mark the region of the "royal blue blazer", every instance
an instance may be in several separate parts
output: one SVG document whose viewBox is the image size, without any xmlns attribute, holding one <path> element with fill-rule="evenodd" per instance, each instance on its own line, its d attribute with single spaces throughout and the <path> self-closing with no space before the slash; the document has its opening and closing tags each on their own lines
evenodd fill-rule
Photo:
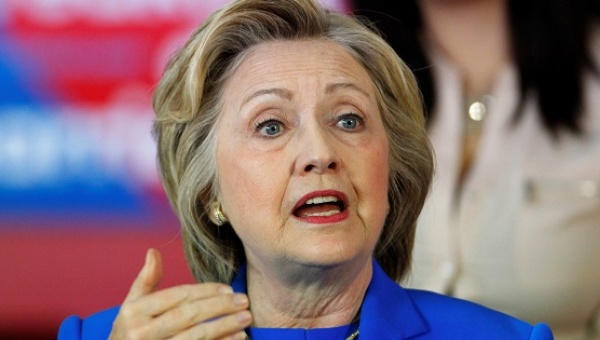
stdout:
<svg viewBox="0 0 600 340">
<path fill-rule="evenodd" d="M 358 324 L 339 327 L 319 329 L 286 329 L 248 328 L 247 332 L 253 340 L 275 339 L 296 340 L 325 340 L 344 339 L 358 328 L 360 340 L 414 339 L 425 340 L 463 340 L 467 339 L 506 340 L 530 339 L 543 340 L 553 340 L 552 332 L 546 324 L 538 324 L 534 326 L 508 315 L 471 302 L 426 291 L 403 288 L 389 278 L 377 263 L 373 260 L 373 276 L 366 293 L 360 313 Z M 107 339 L 118 311 L 119 307 L 114 307 L 82 319 L 76 316 L 71 316 L 64 320 L 59 329 L 58 340 L 82 339 L 86 340 L 99 339 Z M 236 292 L 246 292 L 246 274 L 245 267 L 242 267 L 231 284 Z"/>
</svg>

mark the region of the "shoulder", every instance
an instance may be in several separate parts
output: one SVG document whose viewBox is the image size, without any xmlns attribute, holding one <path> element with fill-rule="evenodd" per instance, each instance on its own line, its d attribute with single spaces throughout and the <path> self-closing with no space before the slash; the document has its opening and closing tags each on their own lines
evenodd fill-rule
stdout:
<svg viewBox="0 0 600 340">
<path fill-rule="evenodd" d="M 440 334 L 440 339 L 447 338 L 448 334 L 452 334 L 452 339 L 529 339 L 550 340 L 554 337 L 549 327 L 545 324 L 531 325 L 521 320 L 504 313 L 494 310 L 472 302 L 427 291 L 412 289 L 405 289 L 410 298 L 430 327 L 431 335 Z"/>
<path fill-rule="evenodd" d="M 475 303 L 451 297 L 428 291 L 413 289 L 406 289 L 399 285 L 386 275 L 379 265 L 374 263 L 373 277 L 364 300 L 360 318 L 360 333 L 368 339 L 406 339 L 449 340 L 470 339 L 503 340 L 508 339 L 553 340 L 553 335 L 548 326 L 542 324 L 534 326 L 504 313 L 499 312 Z"/>
<path fill-rule="evenodd" d="M 61 323 L 58 334 L 58 340 L 72 340 L 79 339 L 84 340 L 107 339 L 111 331 L 113 323 L 119 311 L 119 307 L 117 306 L 91 315 L 83 319 L 74 315 L 68 317 Z"/>
</svg>

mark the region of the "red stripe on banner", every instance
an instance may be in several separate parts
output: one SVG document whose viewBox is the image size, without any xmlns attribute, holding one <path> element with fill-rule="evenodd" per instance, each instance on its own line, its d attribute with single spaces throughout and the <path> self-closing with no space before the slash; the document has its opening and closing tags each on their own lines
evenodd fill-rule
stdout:
<svg viewBox="0 0 600 340">
<path fill-rule="evenodd" d="M 0 239 L 0 272 L 4 274 L 0 279 L 0 339 L 9 334 L 29 334 L 34 331 L 36 335 L 55 339 L 60 322 L 69 315 L 74 314 L 84 316 L 121 303 L 128 291 L 130 285 L 143 265 L 146 250 L 151 247 L 157 248 L 162 254 L 164 271 L 162 288 L 180 284 L 194 282 L 184 258 L 181 241 L 177 231 L 170 228 L 168 232 L 86 232 L 67 230 L 53 233 L 40 230 L 24 232 L 2 232 Z"/>
</svg>

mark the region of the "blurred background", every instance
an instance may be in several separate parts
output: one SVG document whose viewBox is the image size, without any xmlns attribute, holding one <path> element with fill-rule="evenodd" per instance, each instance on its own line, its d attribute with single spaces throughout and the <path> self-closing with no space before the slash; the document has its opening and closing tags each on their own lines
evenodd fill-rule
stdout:
<svg viewBox="0 0 600 340">
<path fill-rule="evenodd" d="M 169 57 L 189 36 L 198 23 L 227 0 L 28 0 L 0 0 L 0 339 L 55 339 L 60 322 L 70 314 L 85 315 L 121 303 L 143 263 L 146 249 L 153 246 L 162 252 L 164 264 L 163 287 L 194 281 L 185 262 L 176 219 L 171 211 L 157 176 L 154 143 L 150 133 L 153 115 L 150 103 L 152 91 Z M 342 0 L 328 0 L 327 4 L 335 9 L 347 10 Z"/>
</svg>

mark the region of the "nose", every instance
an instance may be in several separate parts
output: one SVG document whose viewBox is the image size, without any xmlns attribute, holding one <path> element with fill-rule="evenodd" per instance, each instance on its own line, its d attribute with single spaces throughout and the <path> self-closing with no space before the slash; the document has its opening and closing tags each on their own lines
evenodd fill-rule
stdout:
<svg viewBox="0 0 600 340">
<path fill-rule="evenodd" d="M 303 131 L 302 135 L 297 144 L 298 155 L 295 168 L 297 173 L 301 175 L 334 173 L 340 168 L 340 161 L 337 153 L 335 149 L 335 138 L 329 135 L 321 128 L 315 128 L 307 131 Z"/>
<path fill-rule="evenodd" d="M 325 173 L 330 170 L 335 171 L 337 167 L 337 163 L 335 161 L 327 162 L 321 162 L 321 160 L 317 159 L 310 164 L 307 164 L 304 169 L 305 174 L 306 173 L 312 172 L 319 173 Z"/>
</svg>

